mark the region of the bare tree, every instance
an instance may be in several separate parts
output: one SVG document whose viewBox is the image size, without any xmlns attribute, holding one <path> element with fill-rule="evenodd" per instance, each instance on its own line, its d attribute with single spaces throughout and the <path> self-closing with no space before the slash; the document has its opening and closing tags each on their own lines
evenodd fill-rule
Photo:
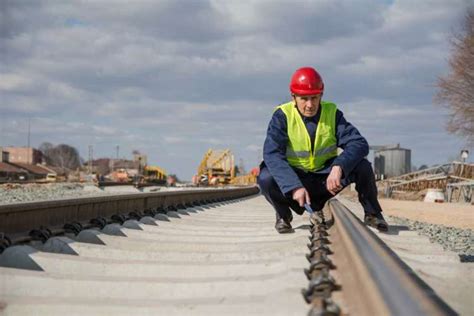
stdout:
<svg viewBox="0 0 474 316">
<path fill-rule="evenodd" d="M 44 142 L 39 146 L 39 150 L 44 154 L 48 151 L 52 149 L 54 146 L 54 145 L 48 142 Z"/>
<path fill-rule="evenodd" d="M 449 60 L 450 73 L 445 76 L 439 78 L 437 85 L 439 90 L 435 98 L 435 101 L 449 110 L 449 119 L 447 123 L 447 130 L 451 133 L 464 137 L 470 145 L 474 144 L 474 7 L 470 7 L 466 15 L 460 31 L 454 34 L 451 41 L 453 52 Z"/>
<path fill-rule="evenodd" d="M 40 149 L 42 152 L 47 164 L 53 166 L 71 169 L 72 170 L 79 168 L 81 165 L 81 159 L 78 152 L 76 148 L 66 144 L 60 144 L 55 146 L 50 143 L 44 143 L 40 145 Z"/>
</svg>

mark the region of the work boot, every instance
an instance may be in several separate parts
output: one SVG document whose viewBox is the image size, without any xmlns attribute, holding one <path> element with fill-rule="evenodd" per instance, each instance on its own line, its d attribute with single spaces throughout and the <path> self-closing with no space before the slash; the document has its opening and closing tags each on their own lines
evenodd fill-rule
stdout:
<svg viewBox="0 0 474 316">
<path fill-rule="evenodd" d="M 382 232 L 387 232 L 389 227 L 382 214 L 383 213 L 372 214 L 368 214 L 366 213 L 364 217 L 364 223 L 367 225 L 375 228 Z"/>
<path fill-rule="evenodd" d="M 281 234 L 286 233 L 290 233 L 294 232 L 294 231 L 290 223 L 292 220 L 293 218 L 291 213 L 290 216 L 288 219 L 281 218 L 277 213 L 277 218 L 275 226 L 275 229 Z"/>
</svg>

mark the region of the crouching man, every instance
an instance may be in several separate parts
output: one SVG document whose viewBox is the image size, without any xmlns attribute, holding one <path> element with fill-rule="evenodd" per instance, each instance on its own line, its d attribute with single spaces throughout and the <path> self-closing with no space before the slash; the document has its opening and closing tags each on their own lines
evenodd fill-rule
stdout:
<svg viewBox="0 0 474 316">
<path fill-rule="evenodd" d="M 388 231 L 388 225 L 382 215 L 382 210 L 377 198 L 377 190 L 371 164 L 364 158 L 369 150 L 367 141 L 352 124 L 346 121 L 341 111 L 337 109 L 336 104 L 322 100 L 324 85 L 321 77 L 315 69 L 308 67 L 297 69 L 290 81 L 291 101 L 277 107 L 269 124 L 263 151 L 263 158 L 258 183 L 262 193 L 276 211 L 276 230 L 280 233 L 293 232 L 291 222 L 293 217 L 291 210 L 300 215 L 304 212 L 304 204 L 308 204 L 316 211 L 321 210 L 326 202 L 348 185 L 355 182 L 360 202 L 365 210 L 365 223 L 382 231 Z M 344 150 L 338 157 L 337 153 L 338 147 Z"/>
</svg>

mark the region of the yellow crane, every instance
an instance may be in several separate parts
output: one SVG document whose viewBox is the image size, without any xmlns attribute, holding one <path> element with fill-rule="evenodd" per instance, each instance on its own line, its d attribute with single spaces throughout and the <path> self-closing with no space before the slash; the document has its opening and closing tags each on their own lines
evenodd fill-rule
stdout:
<svg viewBox="0 0 474 316">
<path fill-rule="evenodd" d="M 195 184 L 213 185 L 226 184 L 230 183 L 235 176 L 235 172 L 234 157 L 232 153 L 229 149 L 217 150 L 209 149 L 205 154 L 198 168 L 197 175 L 194 180 Z"/>
</svg>

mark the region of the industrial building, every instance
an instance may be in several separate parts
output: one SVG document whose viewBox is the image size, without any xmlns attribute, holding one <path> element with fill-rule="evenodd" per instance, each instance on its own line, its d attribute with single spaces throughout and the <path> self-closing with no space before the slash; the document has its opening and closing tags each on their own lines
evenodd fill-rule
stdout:
<svg viewBox="0 0 474 316">
<path fill-rule="evenodd" d="M 26 180 L 28 175 L 29 174 L 25 171 L 19 168 L 5 162 L 0 162 L 0 183 L 5 182 L 19 181 Z"/>
<path fill-rule="evenodd" d="M 147 156 L 146 154 L 142 154 L 137 151 L 134 151 L 133 154 L 133 160 L 134 162 L 138 162 L 141 169 L 142 170 L 147 164 L 148 166 L 148 161 Z"/>
<path fill-rule="evenodd" d="M 411 172 L 411 149 L 401 148 L 399 144 L 392 146 L 371 146 L 371 149 L 374 149 L 374 168 L 375 174 L 377 179 L 384 179 L 397 176 Z"/>
<path fill-rule="evenodd" d="M 0 182 L 19 181 L 56 181 L 57 173 L 53 170 L 41 164 L 43 156 L 40 150 L 30 147 L 0 147 L 1 156 L 0 167 Z"/>
<path fill-rule="evenodd" d="M 9 160 L 9 154 L 6 150 L 5 152 L 1 146 L 0 148 L 0 162 L 8 162 Z"/>
<path fill-rule="evenodd" d="M 27 172 L 28 176 L 27 175 L 27 180 L 34 181 L 44 181 L 51 182 L 56 181 L 57 173 L 53 170 L 43 165 L 39 164 L 35 165 L 23 163 L 14 163 L 10 162 L 10 166 L 11 165 L 20 169 Z"/>
<path fill-rule="evenodd" d="M 42 152 L 32 147 L 3 147 L 3 151 L 7 151 L 9 156 L 8 159 L 9 162 L 18 163 L 22 163 L 35 165 L 43 162 L 43 157 Z"/>
</svg>

